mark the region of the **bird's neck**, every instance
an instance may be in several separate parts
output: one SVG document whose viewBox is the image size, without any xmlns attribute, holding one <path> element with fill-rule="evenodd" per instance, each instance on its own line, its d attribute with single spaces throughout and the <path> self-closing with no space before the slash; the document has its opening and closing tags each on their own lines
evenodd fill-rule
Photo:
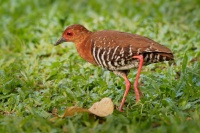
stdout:
<svg viewBox="0 0 200 133">
<path fill-rule="evenodd" d="M 90 37 L 91 37 L 92 33 L 93 32 L 88 32 L 86 37 L 86 34 L 85 37 L 82 39 L 81 40 L 83 41 L 75 42 L 76 48 L 80 56 L 87 61 L 93 64 L 96 64 L 91 52 L 92 44 Z"/>
</svg>

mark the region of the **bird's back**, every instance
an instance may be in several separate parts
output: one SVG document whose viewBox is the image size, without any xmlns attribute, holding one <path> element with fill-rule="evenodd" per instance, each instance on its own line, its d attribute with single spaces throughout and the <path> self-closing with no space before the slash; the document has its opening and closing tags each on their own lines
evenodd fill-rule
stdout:
<svg viewBox="0 0 200 133">
<path fill-rule="evenodd" d="M 173 55 L 170 49 L 148 38 L 134 34 L 127 33 L 110 30 L 104 30 L 102 31 L 93 32 L 91 36 L 89 38 L 87 42 L 92 44 L 91 45 L 91 52 L 93 56 L 96 63 L 97 64 L 109 70 L 127 70 L 138 66 L 138 62 L 137 60 L 132 57 L 138 55 L 143 55 L 144 59 L 144 64 L 147 64 L 154 63 L 167 60 L 171 60 L 173 59 Z"/>
</svg>

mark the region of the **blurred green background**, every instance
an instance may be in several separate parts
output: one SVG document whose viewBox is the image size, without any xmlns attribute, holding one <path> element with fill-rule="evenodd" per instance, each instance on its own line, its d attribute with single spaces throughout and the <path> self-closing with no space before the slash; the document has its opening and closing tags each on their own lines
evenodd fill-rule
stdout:
<svg viewBox="0 0 200 133">
<path fill-rule="evenodd" d="M 200 18 L 200 0 L 127 0 L 106 1 L 98 0 L 94 1 L 90 0 L 62 0 L 58 1 L 50 0 L 15 0 L 0 0 L 0 132 L 90 132 L 176 132 L 199 132 L 200 128 Z M 175 56 L 175 63 L 170 66 L 167 62 L 163 63 L 153 64 L 143 68 L 140 81 L 141 89 L 145 95 L 139 104 L 135 104 L 135 99 L 133 90 L 129 93 L 125 106 L 125 111 L 122 113 L 116 110 L 113 114 L 105 118 L 101 118 L 84 114 L 77 114 L 72 117 L 68 117 L 64 119 L 58 119 L 52 122 L 48 120 L 53 117 L 53 113 L 63 114 L 65 108 L 71 106 L 78 106 L 87 108 L 104 97 L 111 97 L 116 107 L 119 106 L 125 88 L 123 79 L 109 72 L 85 62 L 84 60 L 79 57 L 73 44 L 69 42 L 56 47 L 52 45 L 60 38 L 64 29 L 71 24 L 81 24 L 93 31 L 108 29 L 118 30 L 142 35 L 150 38 L 170 48 L 173 52 Z M 133 83 L 135 77 L 136 71 L 131 71 L 129 77 Z"/>
</svg>

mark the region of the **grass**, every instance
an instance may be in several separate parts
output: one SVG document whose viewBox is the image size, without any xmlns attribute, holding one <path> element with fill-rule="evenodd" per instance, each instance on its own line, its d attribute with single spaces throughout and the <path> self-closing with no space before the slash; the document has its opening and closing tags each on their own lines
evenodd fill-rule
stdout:
<svg viewBox="0 0 200 133">
<path fill-rule="evenodd" d="M 195 133 L 200 131 L 200 42 L 200 4 L 198 0 L 189 1 L 187 0 L 177 0 L 171 1 L 157 0 L 153 1 L 141 0 L 126 1 L 120 0 L 115 1 L 110 0 L 104 1 L 99 0 L 95 1 L 77 1 L 73 0 L 67 1 L 37 0 L 31 1 L 17 0 L 19 1 L 7 0 L 0 0 L 0 74 L 0 132 L 68 132 L 72 133 L 79 132 L 154 132 L 187 133 L 191 132 Z M 172 49 L 175 56 L 175 64 L 169 65 L 168 62 L 149 65 L 143 68 L 140 80 L 140 87 L 145 95 L 139 104 L 135 104 L 135 99 L 133 89 L 128 96 L 125 105 L 125 112 L 121 113 L 115 110 L 113 114 L 104 118 L 97 117 L 86 114 L 79 114 L 52 122 L 48 120 L 53 117 L 52 112 L 58 110 L 59 115 L 63 113 L 66 107 L 73 106 L 78 106 L 87 108 L 104 97 L 110 97 L 116 106 L 119 106 L 125 88 L 123 79 L 114 75 L 114 74 L 87 63 L 79 57 L 73 44 L 67 43 L 54 47 L 53 45 L 60 36 L 65 27 L 77 23 L 82 24 L 93 31 L 105 29 L 112 29 L 134 33 L 146 36 Z M 133 83 L 136 71 L 132 70 L 129 77 Z"/>
</svg>

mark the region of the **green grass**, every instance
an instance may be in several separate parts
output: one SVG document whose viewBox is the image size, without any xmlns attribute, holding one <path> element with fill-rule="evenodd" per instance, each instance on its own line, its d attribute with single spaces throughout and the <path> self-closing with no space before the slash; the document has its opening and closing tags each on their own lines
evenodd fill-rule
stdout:
<svg viewBox="0 0 200 133">
<path fill-rule="evenodd" d="M 76 132 L 126 132 L 130 133 L 135 132 L 192 133 L 199 132 L 200 128 L 200 2 L 197 0 L 175 0 L 171 1 L 159 0 L 139 0 L 127 1 L 119 0 L 115 1 L 111 0 L 103 1 L 104 0 L 92 1 L 83 0 L 81 1 L 71 0 L 67 1 L 39 0 L 30 1 L 20 0 L 16 1 L 12 0 L 0 0 L 0 90 L 0 132 L 65 132 L 75 133 Z M 125 111 L 122 113 L 115 109 L 113 114 L 104 118 L 95 117 L 87 114 L 76 114 L 75 116 L 57 120 L 53 122 L 48 120 L 53 117 L 52 111 L 57 109 L 59 114 L 63 113 L 66 107 L 73 106 L 78 106 L 87 108 L 104 97 L 111 97 L 116 107 L 120 104 L 125 87 L 123 79 L 109 72 L 85 62 L 84 60 L 79 57 L 73 44 L 67 43 L 54 47 L 53 45 L 61 35 L 65 27 L 76 23 L 82 24 L 91 30 L 112 29 L 134 33 L 146 36 L 170 48 L 173 52 L 175 56 L 175 64 L 169 65 L 168 62 L 149 65 L 143 68 L 140 80 L 140 87 L 145 95 L 139 104 L 135 104 L 135 98 L 133 88 L 127 98 L 125 105 Z M 129 77 L 133 83 L 135 77 L 136 71 L 132 70 Z"/>
</svg>

